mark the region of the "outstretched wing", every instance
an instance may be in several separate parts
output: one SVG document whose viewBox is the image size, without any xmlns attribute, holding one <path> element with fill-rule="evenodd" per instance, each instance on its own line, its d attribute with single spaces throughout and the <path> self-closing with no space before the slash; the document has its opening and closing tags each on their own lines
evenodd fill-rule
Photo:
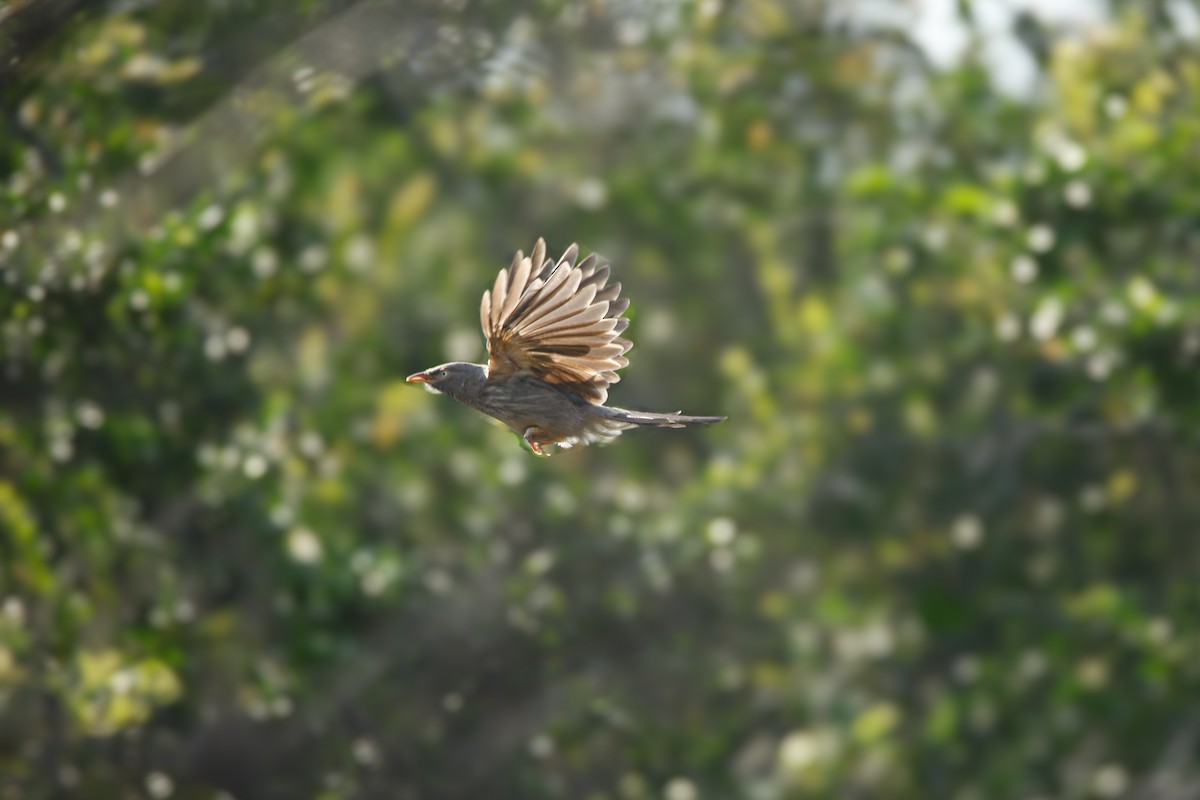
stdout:
<svg viewBox="0 0 1200 800">
<path fill-rule="evenodd" d="M 539 238 L 529 258 L 518 251 L 510 267 L 501 270 L 492 289 L 482 294 L 481 321 L 489 352 L 489 376 L 527 372 L 548 383 L 570 385 L 570 389 L 589 402 L 601 405 L 607 398 L 607 386 L 620 380 L 616 372 L 629 364 L 624 355 L 633 344 L 620 336 L 630 322 L 622 316 L 630 301 L 619 297 L 620 283 L 607 284 L 610 266 L 599 264 L 594 253 L 576 265 L 579 249 L 573 243 L 556 263 L 546 258 L 546 243 Z"/>
</svg>

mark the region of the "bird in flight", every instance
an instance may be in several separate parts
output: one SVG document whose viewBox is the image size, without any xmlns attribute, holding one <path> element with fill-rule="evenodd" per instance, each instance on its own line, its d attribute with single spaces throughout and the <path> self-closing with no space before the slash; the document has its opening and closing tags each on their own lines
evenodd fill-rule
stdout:
<svg viewBox="0 0 1200 800">
<path fill-rule="evenodd" d="M 529 258 L 518 250 L 509 268 L 500 271 L 491 290 L 483 293 L 480 315 L 489 357 L 487 365 L 452 361 L 406 377 L 408 382 L 422 384 L 502 422 L 523 438 L 536 455 L 549 455 L 546 446 L 570 447 L 610 441 L 634 426 L 677 428 L 723 421 L 724 416 L 687 416 L 680 413 L 646 413 L 605 406 L 608 386 L 619 381 L 617 371 L 629 364 L 624 355 L 633 344 L 620 336 L 630 321 L 622 316 L 630 301 L 619 297 L 620 283 L 607 284 L 611 268 L 599 262 L 594 252 L 578 263 L 579 247 L 573 243 L 557 262 L 547 258 L 545 239 L 538 239 Z"/>
</svg>

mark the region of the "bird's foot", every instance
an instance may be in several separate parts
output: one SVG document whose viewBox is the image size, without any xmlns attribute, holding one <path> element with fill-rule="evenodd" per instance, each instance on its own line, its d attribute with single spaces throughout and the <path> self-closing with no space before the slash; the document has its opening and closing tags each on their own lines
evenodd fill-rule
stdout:
<svg viewBox="0 0 1200 800">
<path fill-rule="evenodd" d="M 531 451 L 538 456 L 547 456 L 551 455 L 543 449 L 543 443 L 537 440 L 536 435 L 541 431 L 531 426 L 524 431 L 523 438 L 530 447 Z"/>
</svg>

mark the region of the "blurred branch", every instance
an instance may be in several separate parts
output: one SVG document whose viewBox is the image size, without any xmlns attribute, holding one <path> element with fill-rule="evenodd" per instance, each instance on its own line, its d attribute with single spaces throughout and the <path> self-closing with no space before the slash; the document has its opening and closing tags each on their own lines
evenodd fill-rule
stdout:
<svg viewBox="0 0 1200 800">
<path fill-rule="evenodd" d="M 4 105 L 9 108 L 19 93 L 12 92 L 12 86 L 19 76 L 26 71 L 26 65 L 51 39 L 65 31 L 79 13 L 94 8 L 96 3 L 85 0 L 27 0 L 0 8 L 0 85 L 6 88 L 2 98 Z"/>
<path fill-rule="evenodd" d="M 46 171 L 55 178 L 61 177 L 63 173 L 62 161 L 41 135 L 22 121 L 18 112 L 18 105 L 25 95 L 22 84 L 32 70 L 30 64 L 51 41 L 69 29 L 76 16 L 94 5 L 86 0 L 29 0 L 0 8 L 0 88 L 0 104 L 5 122 L 16 136 L 27 143 L 36 153 Z"/>
</svg>

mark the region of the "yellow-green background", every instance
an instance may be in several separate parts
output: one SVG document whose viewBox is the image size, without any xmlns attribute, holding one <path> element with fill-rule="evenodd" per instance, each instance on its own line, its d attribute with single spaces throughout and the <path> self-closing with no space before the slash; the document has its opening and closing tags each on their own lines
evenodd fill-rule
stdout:
<svg viewBox="0 0 1200 800">
<path fill-rule="evenodd" d="M 1037 73 L 1023 91 L 1000 90 L 974 2 L 954 6 L 968 45 L 958 65 L 938 69 L 911 39 L 910 4 L 754 0 L 533 2 L 32 2 L 0 3 L 0 581 L 0 798 L 309 798 L 663 800 L 1200 798 L 1200 398 L 1200 73 L 1193 2 L 1110 3 L 1098 28 L 1070 31 L 1022 14 L 1012 44 Z M 476 304 L 498 268 L 539 237 L 607 255 L 631 299 L 631 364 L 610 394 L 618 406 L 730 416 L 716 428 L 628 433 L 616 445 L 535 458 L 483 417 L 403 383 L 403 375 L 451 358 L 483 358 Z"/>
</svg>

